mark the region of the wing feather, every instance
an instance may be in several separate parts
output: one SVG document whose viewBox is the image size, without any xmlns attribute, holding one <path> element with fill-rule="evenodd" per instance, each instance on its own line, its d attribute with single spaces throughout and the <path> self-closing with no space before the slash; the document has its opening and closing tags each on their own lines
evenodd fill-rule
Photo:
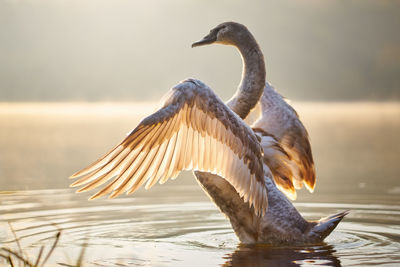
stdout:
<svg viewBox="0 0 400 267">
<path fill-rule="evenodd" d="M 76 178 L 80 176 L 85 175 L 95 170 L 101 166 L 102 166 L 106 164 L 122 151 L 124 148 L 124 146 L 120 145 L 118 145 L 106 154 L 104 156 L 93 163 L 91 164 L 87 167 L 77 172 L 70 176 L 70 178 Z"/>
<path fill-rule="evenodd" d="M 147 171 L 146 176 L 147 174 L 149 178 L 150 176 L 148 183 L 149 183 L 149 187 L 152 187 L 158 180 L 157 181 L 157 176 L 155 175 L 161 163 L 166 151 L 168 143 L 166 142 L 165 142 L 159 146 L 152 162 Z"/>
<path fill-rule="evenodd" d="M 181 126 L 182 122 L 182 118 L 184 113 L 184 107 L 183 110 L 179 111 L 177 118 L 177 123 L 176 121 L 175 127 L 176 127 L 174 131 L 176 130 L 175 136 L 176 137 L 172 139 L 175 141 L 169 145 L 170 150 L 167 150 L 168 158 L 166 162 L 165 161 L 165 166 L 166 170 L 164 174 L 160 179 L 164 182 L 169 178 L 170 178 L 176 167 L 177 156 L 178 158 L 179 156 L 179 151 L 180 147 L 182 144 L 182 137 L 183 129 L 177 129 Z"/>
<path fill-rule="evenodd" d="M 182 122 L 181 127 L 179 131 L 179 136 L 177 141 L 175 153 L 174 154 L 175 158 L 173 162 L 172 163 L 173 168 L 171 178 L 172 179 L 176 178 L 177 174 L 179 174 L 180 171 L 185 169 L 184 165 L 185 165 L 186 160 L 185 155 L 187 139 L 188 132 L 187 121 L 188 109 L 186 104 L 185 103 L 184 107 L 181 112 L 182 114 Z"/>
<path fill-rule="evenodd" d="M 187 126 L 186 150 L 185 148 L 184 155 L 184 164 L 183 169 L 185 170 L 192 169 L 192 155 L 194 154 L 193 149 L 194 136 L 194 132 L 192 128 Z"/>
<path fill-rule="evenodd" d="M 218 156 L 218 150 L 217 143 L 218 143 L 217 139 L 217 135 L 218 133 L 216 132 L 217 128 L 217 119 L 215 118 L 213 118 L 211 122 L 212 136 L 211 140 L 211 144 L 212 152 L 210 153 L 211 157 L 211 159 L 212 165 L 211 163 L 212 171 L 213 173 L 217 173 L 217 169 L 216 171 L 217 166 L 216 164 Z"/>
<path fill-rule="evenodd" d="M 110 198 L 114 198 L 125 192 L 127 188 L 129 188 L 134 181 L 133 182 L 130 178 L 133 174 L 135 170 L 133 165 L 130 165 L 130 166 L 126 171 L 120 178 L 123 182 L 117 187 L 115 191 L 111 193 Z M 158 148 L 157 154 L 154 161 L 152 166 L 149 168 L 150 174 L 151 176 L 155 178 L 155 175 L 163 158 L 165 154 L 166 149 L 168 145 L 168 142 L 163 142 Z"/>
<path fill-rule="evenodd" d="M 159 179 L 161 184 L 165 183 L 167 180 L 168 179 L 167 174 L 169 165 L 172 158 L 173 154 L 172 154 L 174 150 L 177 136 L 176 132 L 169 141 L 169 143 L 163 160 L 160 166 L 159 172 L 156 179 L 158 180 Z"/>
<path fill-rule="evenodd" d="M 197 131 L 193 129 L 193 138 L 192 142 L 193 148 L 191 158 L 192 156 L 192 168 L 195 169 L 199 169 L 198 165 L 199 153 L 199 136 Z"/>
<path fill-rule="evenodd" d="M 169 149 L 171 149 L 170 146 L 171 141 L 173 141 L 171 137 L 170 139 L 166 139 L 167 143 L 164 153 L 163 152 L 159 167 L 155 175 L 155 179 L 157 180 L 163 175 L 165 166 L 165 163 L 164 163 L 167 159 L 169 155 L 168 154 Z M 177 120 L 177 116 L 176 116 L 172 119 L 164 137 L 169 136 L 172 132 L 175 126 L 176 120 Z"/>
<path fill-rule="evenodd" d="M 166 173 L 166 179 L 171 178 L 173 178 L 177 171 L 178 170 L 183 170 L 183 163 L 182 165 L 183 156 L 181 155 L 183 152 L 184 147 L 183 146 L 183 141 L 187 142 L 184 140 L 184 136 L 186 136 L 186 127 L 182 127 L 180 131 L 178 131 L 176 139 L 175 148 L 171 155 L 173 155 L 170 164 L 168 173 Z"/>
<path fill-rule="evenodd" d="M 205 169 L 204 160 L 204 154 L 205 144 L 205 140 L 204 136 L 202 136 L 201 132 L 198 132 L 199 151 L 198 158 L 198 168 L 201 169 Z"/>
<path fill-rule="evenodd" d="M 231 167 L 230 159 L 229 159 L 231 154 L 229 150 L 229 147 L 226 143 L 224 146 L 224 157 L 223 157 L 221 166 L 224 166 L 222 167 L 222 171 L 221 175 L 223 173 L 227 174 L 229 170 Z"/>
<path fill-rule="evenodd" d="M 118 177 L 113 182 L 109 184 L 98 192 L 90 197 L 91 200 L 99 198 L 111 192 L 116 184 Z M 138 168 L 142 163 L 146 157 L 147 153 L 143 152 L 140 152 L 137 156 L 135 160 L 133 162 L 131 166 L 133 171 L 131 172 L 136 173 L 137 173 Z M 133 179 L 131 179 L 131 181 L 136 181 Z"/>
</svg>

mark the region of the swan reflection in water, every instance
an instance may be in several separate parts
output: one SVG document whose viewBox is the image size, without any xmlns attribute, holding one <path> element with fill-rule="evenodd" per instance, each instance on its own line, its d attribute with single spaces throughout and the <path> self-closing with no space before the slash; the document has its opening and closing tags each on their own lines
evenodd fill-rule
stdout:
<svg viewBox="0 0 400 267">
<path fill-rule="evenodd" d="M 283 247 L 259 244 L 253 245 L 239 245 L 233 253 L 227 254 L 224 258 L 228 260 L 221 266 L 228 267 L 257 266 L 300 266 L 306 264 L 328 266 L 336 267 L 341 266 L 340 260 L 334 255 L 336 251 L 334 246 L 324 243 L 319 245 L 309 246 L 288 247 L 282 246 Z"/>
</svg>

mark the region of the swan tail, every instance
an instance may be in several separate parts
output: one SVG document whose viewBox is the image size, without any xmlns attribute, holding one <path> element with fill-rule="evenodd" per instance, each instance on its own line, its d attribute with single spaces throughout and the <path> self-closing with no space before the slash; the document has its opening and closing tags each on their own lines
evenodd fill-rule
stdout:
<svg viewBox="0 0 400 267">
<path fill-rule="evenodd" d="M 316 241 L 323 241 L 336 227 L 339 223 L 349 212 L 349 210 L 346 210 L 323 218 L 316 222 L 315 221 L 316 224 L 310 229 L 309 236 L 312 239 Z"/>
</svg>

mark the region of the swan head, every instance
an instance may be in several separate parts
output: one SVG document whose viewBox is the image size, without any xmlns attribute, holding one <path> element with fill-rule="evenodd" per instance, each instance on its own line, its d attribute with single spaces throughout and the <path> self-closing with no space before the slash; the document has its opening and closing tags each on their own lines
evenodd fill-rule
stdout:
<svg viewBox="0 0 400 267">
<path fill-rule="evenodd" d="M 192 44 L 192 47 L 196 47 L 201 46 L 217 43 L 218 44 L 232 45 L 236 46 L 242 42 L 246 42 L 248 37 L 251 35 L 247 28 L 243 25 L 239 23 L 233 22 L 225 22 L 221 24 L 210 30 L 209 34 L 200 40 Z"/>
</svg>

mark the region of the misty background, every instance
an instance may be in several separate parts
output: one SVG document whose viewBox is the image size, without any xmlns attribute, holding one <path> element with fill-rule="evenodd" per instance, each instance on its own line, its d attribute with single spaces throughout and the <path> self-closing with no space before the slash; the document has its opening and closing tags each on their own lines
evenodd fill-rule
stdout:
<svg viewBox="0 0 400 267">
<path fill-rule="evenodd" d="M 255 36 L 263 50 L 267 66 L 267 77 L 282 94 L 291 99 L 307 101 L 379 100 L 400 100 L 400 1 L 372 0 L 310 0 L 250 1 L 227 0 L 221 1 L 167 0 L 128 1 L 122 0 L 105 1 L 101 0 L 70 1 L 66 0 L 9 1 L 1 0 L 0 5 L 0 101 L 142 101 L 159 99 L 171 86 L 188 77 L 198 78 L 210 86 L 224 99 L 229 99 L 240 79 L 242 65 L 240 57 L 234 48 L 218 45 L 191 49 L 190 44 L 207 34 L 210 29 L 223 21 L 235 21 L 245 24 Z"/>
</svg>

